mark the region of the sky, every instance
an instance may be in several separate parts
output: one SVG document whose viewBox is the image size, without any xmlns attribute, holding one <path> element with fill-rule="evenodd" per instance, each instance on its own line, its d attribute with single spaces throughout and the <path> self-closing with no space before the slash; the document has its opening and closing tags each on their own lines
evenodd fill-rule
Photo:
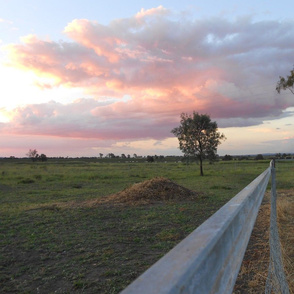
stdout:
<svg viewBox="0 0 294 294">
<path fill-rule="evenodd" d="M 294 18 L 288 1 L 211 1 L 173 1 L 148 1 L 88 0 L 78 1 L 0 0 L 0 157 L 25 157 L 29 149 L 34 149 L 49 156 L 90 157 L 101 154 L 180 155 L 178 140 L 170 131 L 179 125 L 181 113 L 193 113 L 208 114 L 227 138 L 218 148 L 218 155 L 234 155 L 266 153 L 285 153 L 294 152 L 294 95 L 289 91 L 276 92 L 275 88 L 280 76 L 287 77 L 294 64 Z"/>
</svg>

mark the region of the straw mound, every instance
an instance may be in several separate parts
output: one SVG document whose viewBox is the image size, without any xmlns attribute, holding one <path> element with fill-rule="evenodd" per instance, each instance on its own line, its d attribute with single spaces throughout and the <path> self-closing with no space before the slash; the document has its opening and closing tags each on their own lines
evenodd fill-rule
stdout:
<svg viewBox="0 0 294 294">
<path fill-rule="evenodd" d="M 137 183 L 131 186 L 116 194 L 111 195 L 107 197 L 106 201 L 109 202 L 130 203 L 133 204 L 146 204 L 158 201 L 175 200 L 179 201 L 184 200 L 191 200 L 196 198 L 197 194 L 194 192 L 175 183 L 168 179 L 162 177 L 159 177 L 139 183 Z"/>
</svg>

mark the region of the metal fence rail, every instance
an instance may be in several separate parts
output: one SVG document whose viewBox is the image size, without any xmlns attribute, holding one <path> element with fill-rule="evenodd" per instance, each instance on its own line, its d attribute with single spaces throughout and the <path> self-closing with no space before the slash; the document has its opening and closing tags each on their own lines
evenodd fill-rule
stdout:
<svg viewBox="0 0 294 294">
<path fill-rule="evenodd" d="M 268 183 L 271 172 L 270 167 L 258 177 L 187 237 L 125 289 L 120 293 L 124 294 L 179 293 L 198 293 L 202 294 L 211 293 L 231 293 L 233 289 L 254 224 Z"/>
</svg>

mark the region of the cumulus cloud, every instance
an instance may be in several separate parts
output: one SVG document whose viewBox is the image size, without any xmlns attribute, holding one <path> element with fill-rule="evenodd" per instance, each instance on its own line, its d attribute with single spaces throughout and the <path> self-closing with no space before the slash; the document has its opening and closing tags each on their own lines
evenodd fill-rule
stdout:
<svg viewBox="0 0 294 294">
<path fill-rule="evenodd" d="M 169 10 L 165 8 L 161 5 L 156 8 L 147 9 L 142 8 L 141 11 L 136 14 L 136 18 L 144 18 L 146 16 L 157 15 L 162 16 L 168 14 Z"/>
<path fill-rule="evenodd" d="M 158 138 L 167 137 L 166 131 L 166 127 L 168 123 L 164 123 L 156 129 L 154 129 L 155 119 L 153 118 L 143 120 L 139 117 L 123 115 L 115 117 L 109 117 L 107 113 L 102 115 L 94 115 L 96 109 L 101 109 L 102 113 L 106 106 L 107 102 L 100 102 L 93 99 L 79 99 L 72 103 L 66 105 L 52 101 L 50 103 L 36 104 L 17 107 L 11 111 L 4 113 L 6 116 L 10 116 L 10 122 L 0 124 L 0 132 L 7 135 L 12 134 L 38 135 L 55 137 L 88 138 L 103 140 L 115 140 L 130 139 L 130 140 L 143 138 Z M 168 125 L 169 129 L 172 126 Z"/>
<path fill-rule="evenodd" d="M 90 100 L 83 100 L 67 105 L 53 103 L 27 106 L 15 109 L 10 124 L 5 125 L 6 129 L 17 131 L 30 124 L 30 132 L 37 132 L 37 127 L 49 135 L 123 139 L 146 138 L 161 139 L 170 136 L 170 129 L 178 123 L 180 113 L 196 111 L 210 114 L 213 119 L 218 120 L 221 127 L 238 126 L 248 126 L 260 124 L 265 120 L 274 119 L 283 115 L 283 111 L 294 104 L 293 96 L 288 95 L 278 95 L 275 91 L 275 85 L 279 75 L 285 75 L 293 62 L 294 48 L 294 22 L 268 21 L 255 22 L 251 17 L 242 17 L 232 21 L 221 18 L 214 18 L 202 20 L 176 18 L 163 6 L 147 10 L 143 9 L 133 17 L 115 20 L 107 25 L 85 19 L 75 19 L 65 27 L 64 32 L 73 42 L 43 40 L 34 35 L 25 36 L 20 43 L 6 46 L 11 66 L 35 72 L 39 76 L 50 79 L 50 83 L 35 82 L 41 87 L 48 88 L 63 85 L 70 87 L 81 87 L 96 99 Z M 100 103 L 99 98 L 105 101 L 105 97 L 118 98 L 110 103 Z M 127 94 L 131 99 L 118 101 Z"/>
</svg>

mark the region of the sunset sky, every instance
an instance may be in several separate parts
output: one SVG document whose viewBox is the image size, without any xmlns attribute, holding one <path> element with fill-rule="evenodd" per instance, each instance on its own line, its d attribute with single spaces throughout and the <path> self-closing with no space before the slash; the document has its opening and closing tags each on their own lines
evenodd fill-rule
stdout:
<svg viewBox="0 0 294 294">
<path fill-rule="evenodd" d="M 279 95 L 275 89 L 279 76 L 287 76 L 294 65 L 294 22 L 293 13 L 288 0 L 274 1 L 186 1 L 148 1 L 88 0 L 78 1 L 0 0 L 0 75 L 1 79 L 0 96 L 0 157 L 16 156 L 25 157 L 29 149 L 35 149 L 49 156 L 97 156 L 101 153 L 152 155 L 179 155 L 178 142 L 170 131 L 179 125 L 180 114 L 196 112 L 209 114 L 213 121 L 217 121 L 220 130 L 228 139 L 217 149 L 220 155 L 294 152 L 294 95 L 289 91 L 283 91 Z"/>
</svg>

